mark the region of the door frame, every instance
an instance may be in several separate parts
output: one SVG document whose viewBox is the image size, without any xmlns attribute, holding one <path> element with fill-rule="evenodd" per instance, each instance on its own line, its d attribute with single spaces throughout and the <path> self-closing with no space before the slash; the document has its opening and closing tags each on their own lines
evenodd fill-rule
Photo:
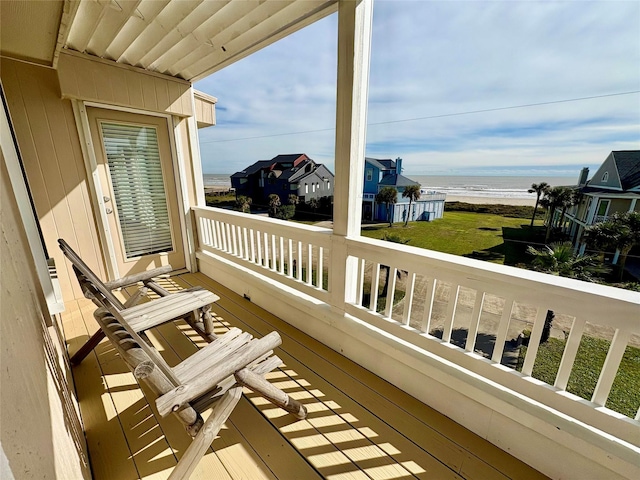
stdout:
<svg viewBox="0 0 640 480">
<path fill-rule="evenodd" d="M 72 99 L 73 110 L 82 150 L 92 205 L 98 219 L 97 228 L 102 247 L 102 253 L 110 281 L 120 278 L 116 254 L 112 234 L 107 217 L 104 192 L 106 187 L 100 182 L 94 142 L 92 138 L 87 111 L 87 107 L 112 110 L 146 116 L 159 117 L 166 119 L 170 146 L 172 171 L 178 201 L 178 214 L 180 221 L 181 237 L 186 269 L 192 272 L 194 264 L 192 260 L 189 229 L 193 225 L 185 220 L 189 207 L 189 200 L 186 196 L 186 179 L 183 165 L 179 160 L 177 140 L 179 139 L 178 125 L 171 114 L 166 114 L 125 107 Z"/>
</svg>

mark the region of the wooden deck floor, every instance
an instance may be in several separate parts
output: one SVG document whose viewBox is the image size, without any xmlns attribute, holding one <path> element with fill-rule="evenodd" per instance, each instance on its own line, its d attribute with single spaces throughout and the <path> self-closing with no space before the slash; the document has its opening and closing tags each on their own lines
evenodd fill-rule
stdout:
<svg viewBox="0 0 640 480">
<path fill-rule="evenodd" d="M 192 479 L 335 479 L 466 478 L 470 479 L 545 478 L 539 473 L 366 370 L 267 312 L 201 274 L 184 274 L 162 282 L 165 288 L 175 290 L 194 285 L 204 286 L 222 297 L 213 307 L 219 334 L 234 325 L 259 337 L 275 330 L 280 333 L 284 343 L 276 352 L 286 365 L 268 375 L 268 379 L 305 404 L 309 412 L 308 419 L 299 422 L 248 390 L 194 473 Z M 161 418 L 155 408 L 154 395 L 144 387 L 140 387 L 124 363 L 104 340 L 73 372 L 88 444 L 94 478 L 98 480 L 166 478 L 191 441 L 175 417 Z M 205 343 L 183 322 L 154 329 L 149 336 L 171 366 L 194 352 Z M 62 318 L 71 355 L 97 328 L 92 313 L 95 307 L 88 301 L 69 302 Z"/>
</svg>

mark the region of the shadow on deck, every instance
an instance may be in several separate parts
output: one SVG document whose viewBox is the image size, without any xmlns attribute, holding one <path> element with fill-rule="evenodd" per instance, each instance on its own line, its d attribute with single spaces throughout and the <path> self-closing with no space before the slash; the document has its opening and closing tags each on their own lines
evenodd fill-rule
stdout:
<svg viewBox="0 0 640 480">
<path fill-rule="evenodd" d="M 384 478 L 466 478 L 471 479 L 544 478 L 541 474 L 368 371 L 202 274 L 185 274 L 160 282 L 170 291 L 201 284 L 221 297 L 212 310 L 216 319 L 216 333 L 223 333 L 233 325 L 260 337 L 276 329 L 284 342 L 275 352 L 285 364 L 266 376 L 269 380 L 306 405 L 309 414 L 308 419 L 299 421 L 247 390 L 245 394 L 191 478 L 237 479 Z M 177 420 L 159 416 L 155 407 L 155 395 L 139 384 L 110 345 L 105 340 L 73 372 L 95 479 L 166 478 L 191 441 Z M 169 364 L 174 365 L 204 345 L 204 341 L 183 321 L 151 330 L 149 337 Z M 92 313 L 95 307 L 88 301 L 69 302 L 62 318 L 71 355 L 97 329 Z"/>
</svg>

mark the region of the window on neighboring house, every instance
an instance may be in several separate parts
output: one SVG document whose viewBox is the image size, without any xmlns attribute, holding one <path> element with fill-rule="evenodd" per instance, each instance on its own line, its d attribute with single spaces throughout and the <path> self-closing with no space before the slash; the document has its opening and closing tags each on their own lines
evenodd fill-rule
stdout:
<svg viewBox="0 0 640 480">
<path fill-rule="evenodd" d="M 305 183 L 305 194 L 308 194 L 309 192 L 309 187 L 307 183 Z"/>
<path fill-rule="evenodd" d="M 291 184 L 290 185 L 290 190 L 294 191 L 298 189 L 299 185 L 297 183 L 293 183 Z"/>
<path fill-rule="evenodd" d="M 246 184 L 248 180 L 247 178 L 240 178 L 240 184 Z"/>
<path fill-rule="evenodd" d="M 331 185 L 330 181 L 327 181 L 327 190 L 330 190 L 331 186 Z"/>
<path fill-rule="evenodd" d="M 366 180 L 368 181 L 372 181 L 373 177 L 373 169 L 369 168 L 370 169 L 366 169 Z"/>
<path fill-rule="evenodd" d="M 602 178 L 602 182 L 607 182 L 609 177 L 608 171 L 607 171 L 603 174 Z"/>
<path fill-rule="evenodd" d="M 282 186 L 283 191 L 284 190 L 287 190 L 287 185 L 285 182 Z"/>
<path fill-rule="evenodd" d="M 316 184 L 314 183 L 312 183 L 312 192 L 315 193 L 316 189 Z"/>
<path fill-rule="evenodd" d="M 600 201 L 596 215 L 599 216 L 606 216 L 607 214 L 608 209 L 610 201 L 608 200 L 600 200 Z"/>
</svg>

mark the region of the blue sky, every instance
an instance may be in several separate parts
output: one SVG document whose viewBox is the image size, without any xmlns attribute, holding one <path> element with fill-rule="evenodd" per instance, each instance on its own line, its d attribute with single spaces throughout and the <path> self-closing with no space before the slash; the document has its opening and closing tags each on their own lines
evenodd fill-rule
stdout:
<svg viewBox="0 0 640 480">
<path fill-rule="evenodd" d="M 488 2 L 375 0 L 374 12 L 366 155 L 379 158 L 403 158 L 404 173 L 418 175 L 438 174 L 559 175 L 576 176 L 582 166 L 598 166 L 611 150 L 640 149 L 640 93 L 519 108 L 503 108 L 636 91 L 640 91 L 640 1 Z M 304 153 L 333 169 L 335 126 L 337 15 L 332 15 L 195 84 L 195 88 L 217 97 L 217 126 L 199 130 L 204 173 L 233 173 L 258 160 L 271 158 L 279 153 Z"/>
</svg>

